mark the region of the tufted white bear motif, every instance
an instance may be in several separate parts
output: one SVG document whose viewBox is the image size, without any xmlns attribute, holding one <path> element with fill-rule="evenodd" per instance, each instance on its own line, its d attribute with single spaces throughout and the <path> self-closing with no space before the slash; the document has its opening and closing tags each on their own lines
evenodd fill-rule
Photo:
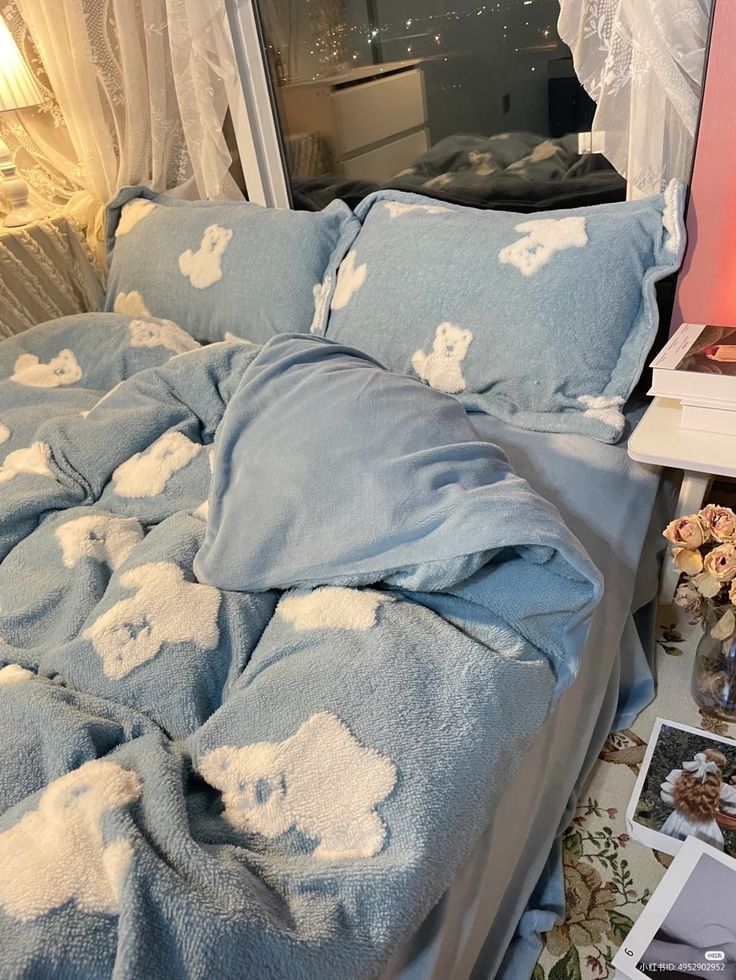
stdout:
<svg viewBox="0 0 736 980">
<path fill-rule="evenodd" d="M 418 211 L 430 214 L 441 214 L 451 212 L 450 208 L 438 205 L 432 205 L 412 204 L 404 202 L 385 202 L 385 206 L 388 211 L 391 218 L 395 218 L 410 213 Z"/>
<path fill-rule="evenodd" d="M 546 140 L 536 146 L 530 154 L 510 164 L 506 169 L 510 171 L 523 170 L 528 164 L 541 162 L 549 159 L 556 155 L 559 151 L 559 147 L 551 140 Z"/>
<path fill-rule="evenodd" d="M 449 173 L 442 173 L 424 182 L 422 186 L 429 189 L 444 188 L 453 183 L 453 176 Z"/>
<path fill-rule="evenodd" d="M 181 353 L 195 349 L 199 346 L 196 341 L 181 328 L 172 321 L 166 320 L 148 320 L 137 318 L 132 320 L 129 325 L 130 347 L 136 347 L 153 348 L 162 347 L 176 353 Z"/>
<path fill-rule="evenodd" d="M 215 588 L 187 581 L 178 565 L 167 562 L 156 562 L 133 568 L 120 576 L 120 586 L 137 590 L 133 595 L 116 603 L 83 632 L 84 639 L 89 639 L 102 659 L 104 672 L 109 678 L 120 679 L 137 667 L 157 656 L 163 644 L 191 643 L 205 650 L 214 650 L 219 642 L 218 618 L 221 593 Z"/>
<path fill-rule="evenodd" d="M 114 571 L 127 559 L 134 548 L 144 537 L 143 529 L 135 518 L 116 517 L 98 513 L 92 513 L 61 524 L 55 530 L 55 537 L 61 549 L 63 564 L 68 568 L 74 567 L 84 558 L 89 558 L 101 563 L 105 563 Z"/>
<path fill-rule="evenodd" d="M 112 474 L 113 492 L 118 495 L 138 498 L 155 496 L 163 491 L 171 477 L 186 466 L 203 447 L 191 440 L 183 433 L 172 431 L 164 434 L 146 450 L 136 454 L 118 466 Z"/>
<path fill-rule="evenodd" d="M 277 611 L 281 618 L 292 624 L 297 632 L 319 629 L 349 630 L 366 631 L 375 625 L 379 606 L 384 603 L 393 601 L 392 597 L 372 590 L 361 590 L 343 587 L 322 587 L 310 592 L 294 592 L 282 598 L 277 607 Z"/>
<path fill-rule="evenodd" d="M 22 921 L 32 920 L 72 900 L 84 911 L 117 915 L 121 888 L 133 856 L 132 844 L 121 838 L 107 844 L 103 840 L 101 822 L 106 813 L 127 807 L 140 797 L 142 787 L 139 776 L 111 762 L 94 759 L 50 783 L 40 796 L 37 809 L 25 812 L 18 822 L 0 835 L 0 906 L 6 914 Z"/>
<path fill-rule="evenodd" d="M 461 365 L 466 356 L 469 346 L 473 339 L 473 333 L 448 322 L 444 322 L 436 329 L 432 352 L 427 354 L 421 349 L 414 353 L 411 360 L 412 366 L 420 379 L 425 381 L 433 388 L 451 394 L 459 393 L 465 390 L 466 384 Z"/>
<path fill-rule="evenodd" d="M 496 172 L 496 167 L 493 166 L 493 158 L 491 152 L 470 151 L 468 155 L 469 162 L 471 167 L 478 176 L 489 176 Z"/>
<path fill-rule="evenodd" d="M 156 205 L 152 202 L 143 198 L 136 198 L 126 203 L 122 208 L 115 234 L 116 238 L 126 234 L 140 221 L 151 214 Z"/>
<path fill-rule="evenodd" d="M 577 400 L 585 409 L 585 416 L 597 419 L 617 430 L 623 430 L 624 421 L 621 410 L 625 400 L 621 397 L 589 396 L 580 396 Z"/>
<path fill-rule="evenodd" d="M 40 388 L 54 388 L 74 384 L 82 378 L 82 372 L 73 352 L 68 349 L 63 349 L 47 363 L 42 363 L 37 355 L 26 353 L 21 354 L 16 360 L 14 368 L 15 373 L 10 377 L 13 382 L 26 386 Z"/>
<path fill-rule="evenodd" d="M 312 322 L 310 328 L 310 333 L 317 334 L 321 332 L 322 322 L 324 317 L 325 307 L 331 284 L 331 277 L 327 277 L 324 282 L 313 285 L 313 293 L 315 310 Z"/>
<path fill-rule="evenodd" d="M 31 671 L 14 664 L 10 664 L 0 669 L 0 686 L 18 683 L 35 677 L 36 675 Z"/>
<path fill-rule="evenodd" d="M 207 782 L 222 793 L 225 819 L 238 828 L 274 839 L 293 827 L 306 835 L 321 840 L 313 855 L 326 861 L 372 857 L 382 849 L 386 829 L 373 808 L 390 794 L 396 782 L 396 768 L 392 761 L 370 748 L 363 747 L 339 718 L 329 712 L 321 712 L 309 718 L 294 735 L 281 742 L 262 742 L 241 747 L 223 746 L 204 755 L 198 769 Z"/>
<path fill-rule="evenodd" d="M 204 231 L 199 251 L 194 252 L 189 248 L 179 256 L 179 267 L 181 274 L 189 278 L 191 285 L 197 289 L 204 289 L 214 284 L 222 278 L 221 258 L 233 236 L 233 231 L 215 224 L 207 227 Z"/>
<path fill-rule="evenodd" d="M 354 249 L 347 254 L 339 269 L 336 286 L 333 295 L 331 306 L 332 310 L 340 310 L 347 306 L 353 296 L 364 284 L 367 274 L 367 266 L 366 262 L 356 267 L 357 255 Z"/>
<path fill-rule="evenodd" d="M 54 476 L 50 467 L 51 450 L 48 444 L 38 441 L 31 444 L 31 446 L 13 451 L 6 456 L 4 461 L 0 466 L 0 484 L 11 480 L 20 474 L 32 474 L 49 477 Z"/>
<path fill-rule="evenodd" d="M 0 445 L 7 441 L 10 438 L 11 432 L 10 428 L 4 423 L 0 422 Z"/>
<path fill-rule="evenodd" d="M 538 219 L 523 222 L 515 226 L 515 232 L 524 233 L 524 237 L 502 249 L 498 257 L 501 263 L 514 265 L 526 276 L 531 276 L 548 263 L 554 254 L 570 248 L 586 246 L 588 239 L 585 228 L 586 218 L 581 216 L 572 216 L 560 219 Z"/>
<path fill-rule="evenodd" d="M 140 293 L 136 290 L 132 290 L 128 292 L 119 292 L 116 296 L 113 309 L 115 313 L 143 317 L 150 317 L 151 315 Z"/>
</svg>

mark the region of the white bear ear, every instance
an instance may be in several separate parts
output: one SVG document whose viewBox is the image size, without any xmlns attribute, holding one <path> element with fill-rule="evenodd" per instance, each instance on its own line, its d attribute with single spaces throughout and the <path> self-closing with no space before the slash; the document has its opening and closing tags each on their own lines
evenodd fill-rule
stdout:
<svg viewBox="0 0 736 980">
<path fill-rule="evenodd" d="M 228 775 L 231 765 L 238 750 L 229 746 L 222 746 L 205 755 L 199 763 L 198 770 L 201 776 L 213 787 L 221 790 L 229 783 Z"/>
</svg>

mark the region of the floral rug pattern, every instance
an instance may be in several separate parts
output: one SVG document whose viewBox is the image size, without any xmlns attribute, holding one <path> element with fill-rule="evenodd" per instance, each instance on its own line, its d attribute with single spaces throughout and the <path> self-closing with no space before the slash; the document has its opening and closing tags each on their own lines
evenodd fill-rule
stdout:
<svg viewBox="0 0 736 980">
<path fill-rule="evenodd" d="M 661 607 L 658 629 L 657 662 L 658 687 L 656 700 L 637 718 L 633 728 L 610 734 L 564 838 L 564 856 L 567 920 L 545 935 L 545 946 L 534 971 L 533 980 L 605 980 L 615 975 L 611 960 L 660 880 L 671 859 L 630 839 L 624 817 L 654 722 L 658 715 L 718 734 L 736 738 L 736 726 L 700 713 L 689 692 L 695 650 L 703 628 L 673 607 Z"/>
</svg>

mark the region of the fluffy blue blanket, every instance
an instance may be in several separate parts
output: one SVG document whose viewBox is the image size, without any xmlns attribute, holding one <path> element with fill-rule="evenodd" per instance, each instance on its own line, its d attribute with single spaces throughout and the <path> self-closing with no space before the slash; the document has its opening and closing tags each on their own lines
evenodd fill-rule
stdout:
<svg viewBox="0 0 736 980">
<path fill-rule="evenodd" d="M 284 549 L 260 549 L 259 583 L 252 592 L 218 588 L 191 569 L 206 536 L 212 468 L 224 480 L 212 446 L 229 438 L 225 409 L 248 392 L 249 452 L 277 518 L 268 530 L 257 484 L 242 501 L 242 527 L 283 542 L 285 521 L 270 492 L 291 478 L 288 509 L 309 514 L 315 485 L 328 495 L 340 468 L 367 465 L 324 439 L 311 467 L 292 465 L 257 438 L 259 418 L 270 411 L 258 382 L 272 367 L 277 344 L 218 343 L 203 349 L 170 322 L 96 313 L 43 325 L 0 344 L 0 941 L 2 977 L 325 977 L 349 980 L 374 975 L 438 900 L 482 829 L 562 687 L 574 678 L 601 578 L 552 508 L 514 476 L 500 451 L 485 453 L 495 479 L 491 502 L 472 512 L 477 534 L 461 533 L 466 503 L 449 495 L 441 507 L 460 543 L 452 554 L 423 535 L 402 545 L 401 574 L 321 575 L 286 592 Z M 404 519 L 413 527 L 411 472 L 402 491 Z M 304 518 L 313 538 L 305 552 L 319 551 L 320 528 Z M 338 409 L 329 385 L 322 390 L 325 414 Z M 277 373 L 287 387 L 296 376 L 288 362 Z M 386 419 L 376 444 L 393 440 Z"/>
</svg>

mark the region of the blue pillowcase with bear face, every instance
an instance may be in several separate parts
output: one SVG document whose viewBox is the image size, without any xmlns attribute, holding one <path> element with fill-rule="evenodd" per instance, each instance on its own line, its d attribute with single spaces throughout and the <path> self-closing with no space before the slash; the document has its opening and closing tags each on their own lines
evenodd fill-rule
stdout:
<svg viewBox="0 0 736 980">
<path fill-rule="evenodd" d="M 649 199 L 527 215 L 471 209 L 397 191 L 380 191 L 365 199 L 354 212 L 363 226 L 339 268 L 325 335 L 333 341 L 362 349 L 393 371 L 404 372 L 460 399 L 468 411 L 482 411 L 527 429 L 585 434 L 605 442 L 615 442 L 624 431 L 622 408 L 638 380 L 658 328 L 655 282 L 677 271 L 684 251 L 683 187 L 674 181 L 664 194 Z"/>
<path fill-rule="evenodd" d="M 347 205 L 336 201 L 320 213 L 269 209 L 245 202 L 186 201 L 139 187 L 123 188 L 108 207 L 106 248 L 110 267 L 105 310 L 145 317 L 150 316 L 172 320 L 200 341 L 217 341 L 234 337 L 263 343 L 280 332 L 307 332 L 324 311 L 323 281 L 332 274 L 360 227 Z"/>
</svg>

